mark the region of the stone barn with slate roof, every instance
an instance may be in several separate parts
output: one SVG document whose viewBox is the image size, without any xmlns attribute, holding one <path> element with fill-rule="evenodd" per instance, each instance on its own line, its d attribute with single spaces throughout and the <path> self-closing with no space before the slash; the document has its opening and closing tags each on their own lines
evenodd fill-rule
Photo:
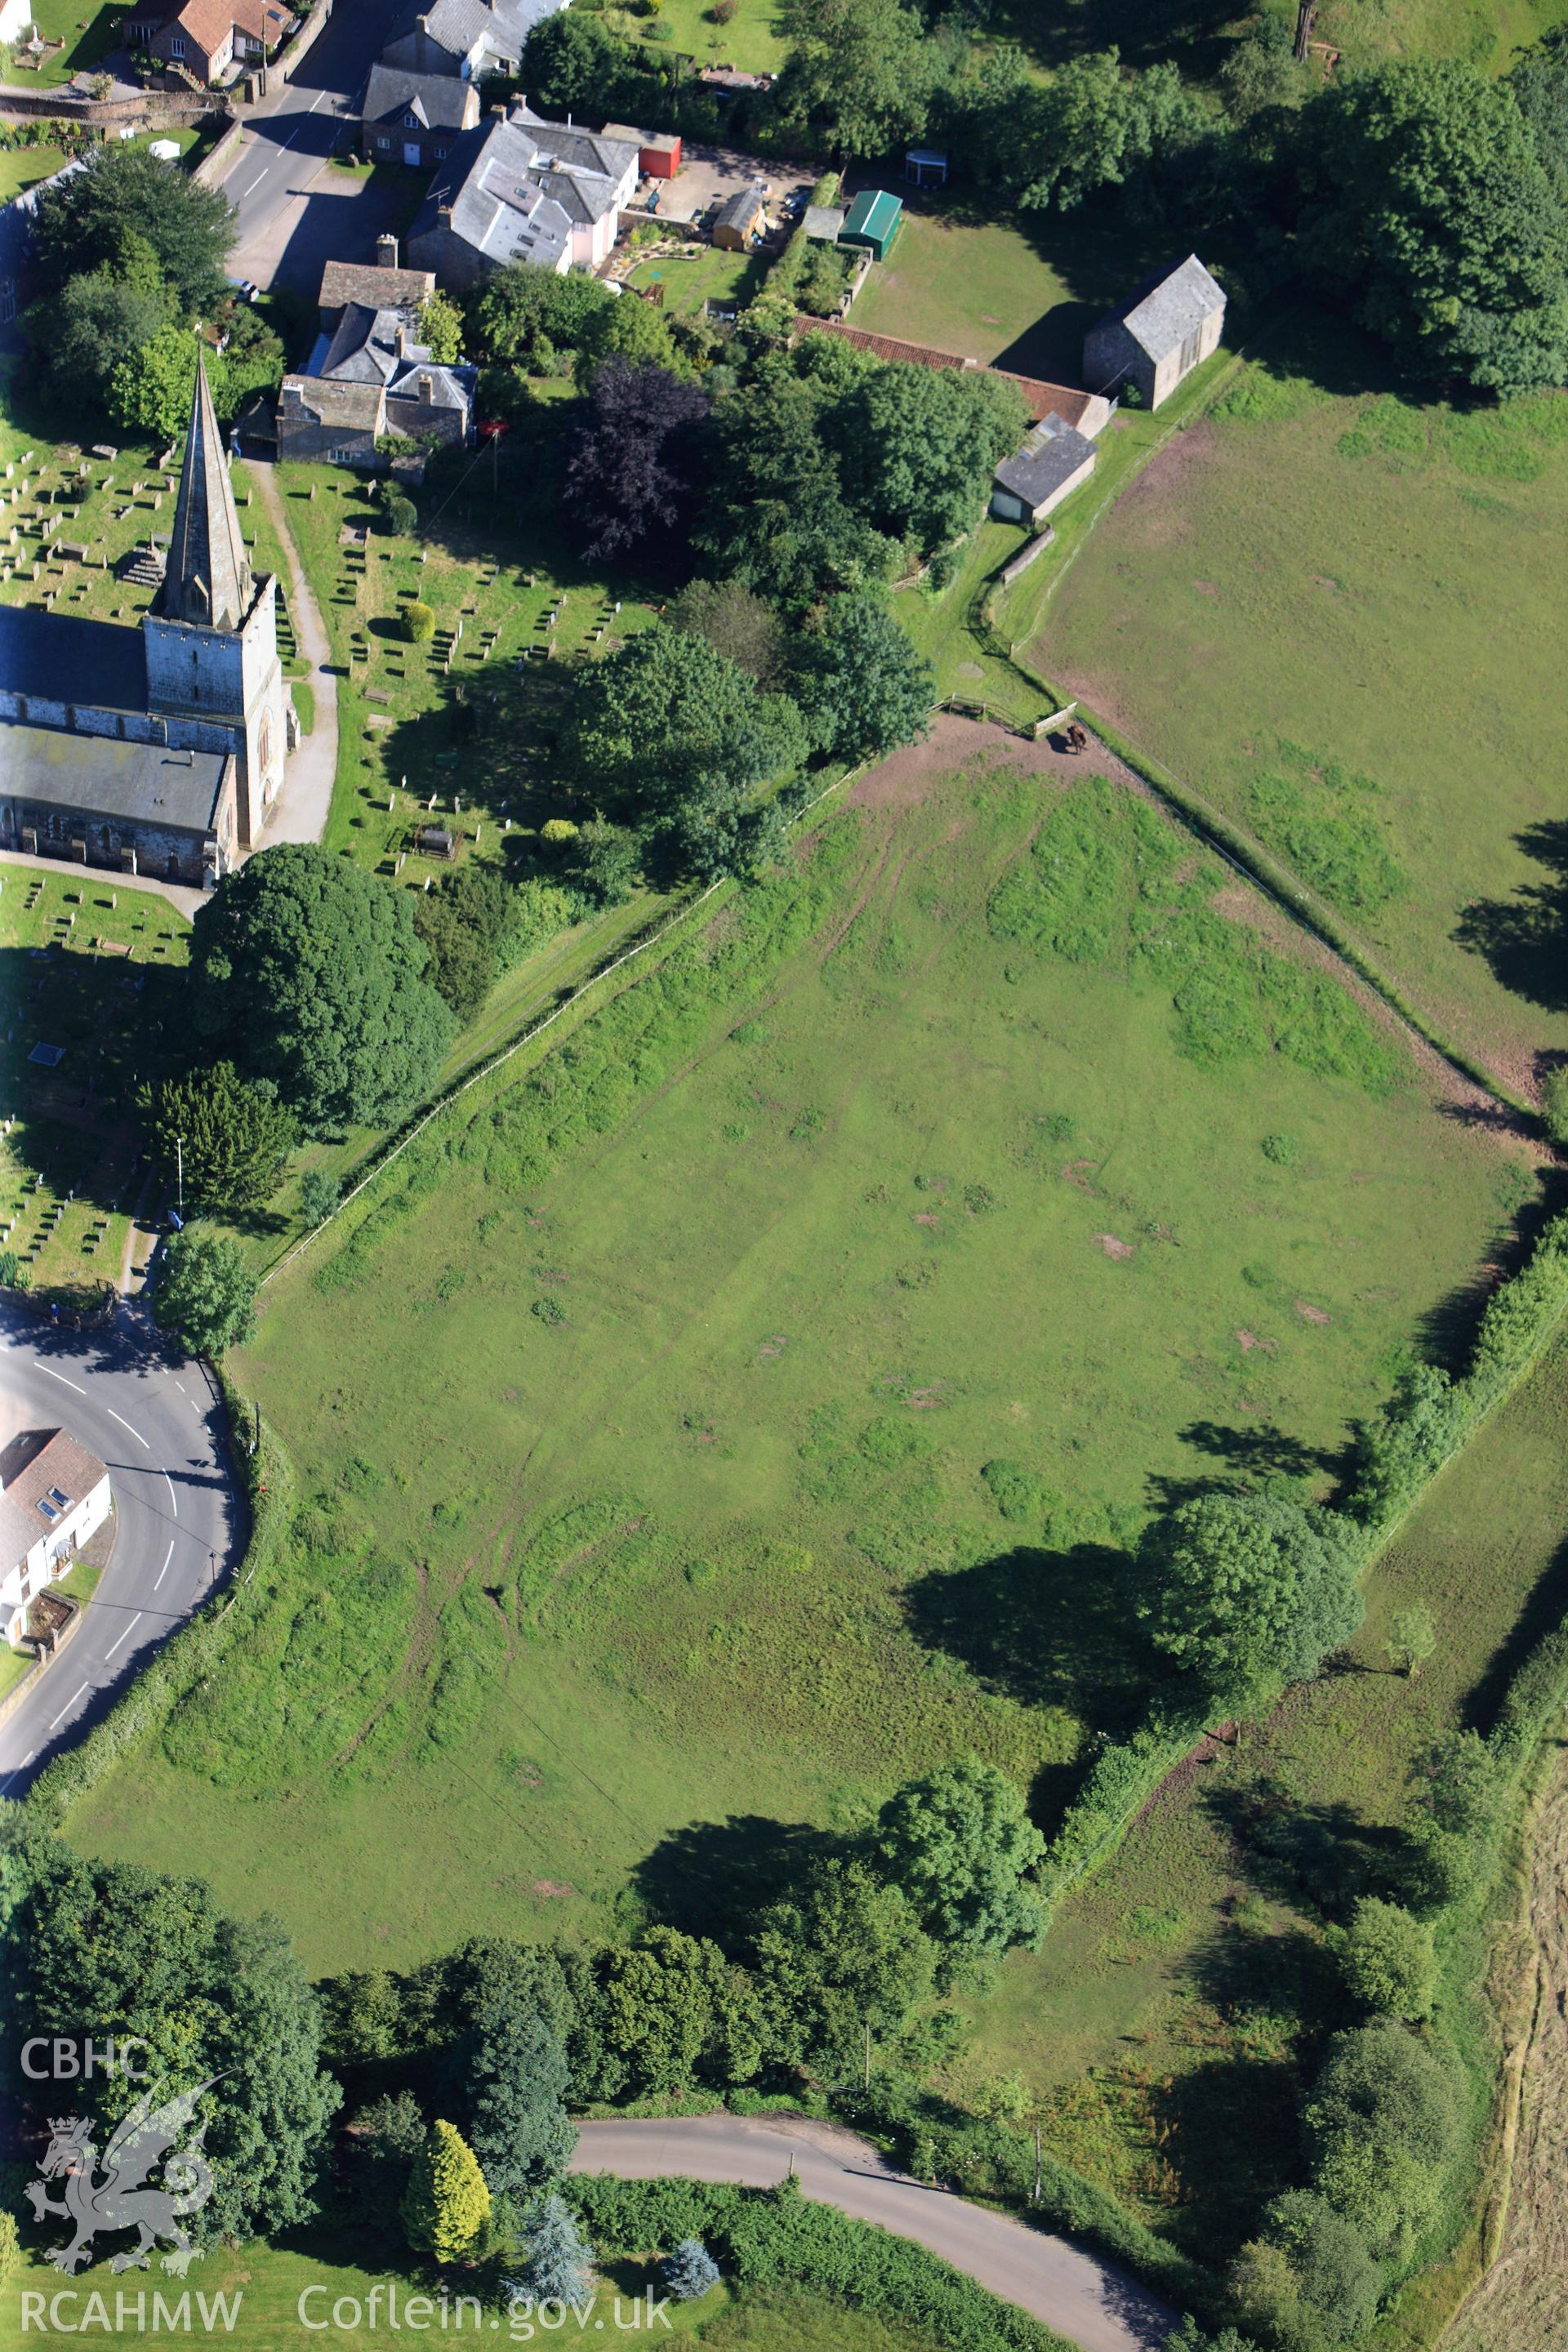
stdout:
<svg viewBox="0 0 1568 2352">
<path fill-rule="evenodd" d="M 1188 374 L 1217 348 L 1223 330 L 1226 298 L 1196 255 L 1148 278 L 1088 331 L 1084 347 L 1084 382 L 1092 391 L 1110 392 L 1135 383 L 1148 407 L 1156 409 Z"/>
</svg>

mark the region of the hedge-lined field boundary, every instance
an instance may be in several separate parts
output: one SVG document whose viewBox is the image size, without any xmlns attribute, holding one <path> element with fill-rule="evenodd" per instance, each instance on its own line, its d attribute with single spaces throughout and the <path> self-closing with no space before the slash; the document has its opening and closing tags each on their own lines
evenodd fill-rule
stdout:
<svg viewBox="0 0 1568 2352">
<path fill-rule="evenodd" d="M 689 2236 L 704 2239 L 723 2266 L 743 2285 L 803 2287 L 839 2297 L 865 2311 L 925 2330 L 949 2352 L 1078 2352 L 1066 2339 L 911 2241 L 806 2199 L 792 2181 L 773 2189 L 753 2189 L 679 2178 L 633 2182 L 612 2176 L 574 2175 L 566 2193 L 582 2216 L 600 2260 L 664 2252 Z"/>
</svg>

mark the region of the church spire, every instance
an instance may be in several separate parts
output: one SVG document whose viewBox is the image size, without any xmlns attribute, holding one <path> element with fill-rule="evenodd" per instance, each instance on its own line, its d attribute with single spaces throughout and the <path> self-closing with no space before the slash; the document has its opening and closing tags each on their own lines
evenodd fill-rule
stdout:
<svg viewBox="0 0 1568 2352">
<path fill-rule="evenodd" d="M 184 458 L 173 534 L 158 609 L 163 618 L 237 631 L 253 600 L 253 577 L 240 530 L 201 347 L 198 343 L 191 416 Z"/>
</svg>

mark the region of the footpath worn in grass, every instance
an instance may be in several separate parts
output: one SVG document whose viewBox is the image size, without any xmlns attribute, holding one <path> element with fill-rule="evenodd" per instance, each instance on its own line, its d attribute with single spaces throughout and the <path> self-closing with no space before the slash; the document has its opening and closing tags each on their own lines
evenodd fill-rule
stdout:
<svg viewBox="0 0 1568 2352">
<path fill-rule="evenodd" d="M 1374 953 L 1426 1017 L 1518 1091 L 1531 1091 L 1542 1055 L 1568 1049 L 1563 877 L 1568 858 L 1559 786 L 1568 740 L 1554 647 L 1568 577 L 1568 398 L 1552 394 L 1481 414 L 1416 405 L 1392 394 L 1321 388 L 1365 382 L 1366 352 L 1335 336 L 1297 333 L 1289 357 L 1250 367 L 1208 415 L 1152 460 L 1062 580 L 1032 656 L 1047 676 L 1084 698 L 1291 866 Z"/>
<path fill-rule="evenodd" d="M 1408 1809 L 1415 1773 L 1435 1738 L 1457 1723 L 1489 1729 L 1510 1674 L 1568 1605 L 1568 1474 L 1561 1437 L 1568 1404 L 1568 1346 L 1560 1341 L 1542 1367 L 1443 1474 L 1371 1576 L 1366 1622 L 1341 1671 L 1299 1690 L 1239 1748 L 1212 1742 L 1166 1785 L 1103 1874 L 1060 1909 L 1042 1953 L 1010 1960 L 982 2015 L 972 2075 L 1016 2072 L 1046 2097 L 1047 2137 L 1055 2150 L 1207 2260 L 1223 2259 L 1271 2188 L 1292 2185 L 1293 2124 L 1303 2062 L 1331 2010 L 1332 1970 L 1322 1944 L 1323 1901 L 1341 1908 L 1385 1859 Z M 1384 1646 L 1394 1614 L 1419 1601 L 1430 1607 L 1439 1634 L 1434 1654 L 1413 1681 L 1394 1670 Z M 1486 2027 L 1447 2006 L 1470 2065 L 1472 2105 L 1484 2115 L 1491 2080 Z M 1487 1964 L 1479 1946 L 1456 1956 L 1478 1982 Z M 1392 2327 L 1389 2346 L 1429 2340 Z"/>
<path fill-rule="evenodd" d="M 1324 1490 L 1352 1416 L 1370 1408 L 1533 1181 L 1518 1148 L 1448 1113 L 1393 1031 L 1377 1025 L 1141 795 L 1070 761 L 952 722 L 866 780 L 818 836 L 521 1082 L 488 1081 L 265 1298 L 260 1339 L 238 1375 L 296 1454 L 308 1503 L 247 1643 L 174 1719 L 158 1752 L 111 1776 L 74 1819 L 84 1844 L 208 1874 L 238 1908 L 279 1907 L 318 1968 L 410 1958 L 489 1927 L 539 1934 L 585 1928 L 635 1874 L 649 1892 L 727 1879 L 790 1821 L 862 1820 L 898 1779 L 932 1759 L 976 1748 L 1029 1783 L 1047 1821 L 1074 1780 L 1085 1730 L 1124 1724 L 1140 1703 L 1146 1662 L 1131 1630 L 1124 1548 L 1153 1502 L 1237 1469 Z"/>
</svg>

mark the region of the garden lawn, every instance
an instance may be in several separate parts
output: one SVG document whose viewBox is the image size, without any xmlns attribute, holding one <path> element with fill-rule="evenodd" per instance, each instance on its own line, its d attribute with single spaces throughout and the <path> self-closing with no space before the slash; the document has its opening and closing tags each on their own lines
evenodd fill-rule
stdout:
<svg viewBox="0 0 1568 2352">
<path fill-rule="evenodd" d="M 1540 1055 L 1568 1048 L 1563 896 L 1568 861 L 1559 781 L 1568 756 L 1568 713 L 1557 687 L 1558 619 L 1568 586 L 1568 398 L 1556 394 L 1465 415 L 1370 392 L 1327 392 L 1321 382 L 1354 382 L 1365 352 L 1324 332 L 1302 343 L 1293 360 L 1253 364 L 1207 415 L 1156 457 L 1067 571 L 1029 660 L 1058 686 L 1082 698 L 1261 841 L 1314 887 L 1429 1022 L 1519 1091 L 1532 1089 Z"/>
<path fill-rule="evenodd" d="M 725 63 L 745 72 L 776 73 L 785 61 L 787 50 L 773 24 L 774 0 L 740 0 L 729 23 L 715 20 L 715 0 L 664 0 L 658 11 L 658 39 L 650 38 L 647 19 L 626 10 L 610 10 L 611 26 L 629 38 L 645 40 L 649 66 L 668 63 L 673 51 L 694 58 L 700 67 Z"/>
<path fill-rule="evenodd" d="M 164 1065 L 163 1039 L 189 948 L 186 919 L 158 895 L 118 886 L 114 877 L 70 867 L 8 866 L 0 870 L 0 995 L 9 1025 L 0 1040 L 0 1086 L 9 1129 L 0 1139 L 0 1223 L 13 1226 L 3 1245 L 18 1253 L 34 1286 L 118 1279 L 127 1225 L 143 1180 L 137 1164 L 141 1140 L 132 1099 L 139 1078 L 155 1076 Z M 37 1063 L 30 1057 L 37 1045 L 64 1048 L 58 1064 Z"/>
<path fill-rule="evenodd" d="M 626 282 L 637 291 L 661 285 L 665 292 L 664 309 L 671 316 L 695 316 L 710 300 L 726 307 L 742 307 L 756 296 L 766 274 L 766 263 L 755 255 L 734 253 L 709 246 L 686 244 L 637 265 Z"/>
<path fill-rule="evenodd" d="M 906 213 L 889 259 L 872 269 L 848 316 L 853 326 L 973 357 L 1023 374 L 1073 386 L 1082 382 L 1082 348 L 1086 329 L 1150 269 L 1159 254 L 1126 235 L 1083 227 L 1046 214 L 982 222 L 901 189 Z M 852 174 L 849 186 L 895 184 L 884 175 Z"/>
<path fill-rule="evenodd" d="M 1568 1467 L 1561 1439 L 1568 1407 L 1568 1345 L 1561 1340 L 1542 1369 L 1443 1474 L 1368 1580 L 1368 1617 L 1342 1671 L 1293 1692 L 1268 1726 L 1249 1729 L 1242 1748 L 1211 1745 L 1164 1788 L 1107 1869 L 1060 1908 L 1042 1953 L 1010 1959 L 982 2014 L 969 2079 L 1016 2072 L 1046 2097 L 1047 2143 L 1205 2259 L 1222 2262 L 1272 2188 L 1288 2186 L 1300 2039 L 1322 2021 L 1331 1974 L 1321 1945 L 1322 1916 L 1310 1898 L 1316 1867 L 1347 1901 L 1369 1863 L 1375 1867 L 1405 1813 L 1415 1769 L 1435 1738 L 1457 1723 L 1489 1728 L 1509 1672 L 1568 1605 Z M 1439 1640 L 1415 1681 L 1394 1672 L 1384 1646 L 1394 1613 L 1418 1601 L 1431 1607 Z M 1484 2110 L 1489 2048 L 1452 1990 L 1446 2002 L 1473 2063 Z M 1267 1812 L 1294 1839 L 1294 1864 L 1248 1825 Z M 1457 1956 L 1479 1981 L 1486 1958 L 1468 1948 Z"/>
<path fill-rule="evenodd" d="M 122 10 L 110 0 L 33 0 L 32 16 L 37 30 L 46 42 L 63 45 L 50 49 L 37 69 L 21 64 L 19 49 L 13 52 L 13 78 L 19 88 L 63 86 L 77 73 L 98 67 L 116 46 L 120 37 Z"/>
<path fill-rule="evenodd" d="M 0 149 L 0 204 L 7 204 L 15 197 L 62 168 L 67 159 L 62 150 L 49 146 L 30 146 Z"/>
<path fill-rule="evenodd" d="M 1085 1732 L 1124 1726 L 1142 1702 L 1148 1662 L 1132 1626 L 1125 1551 L 1152 1501 L 1241 1467 L 1323 1492 L 1352 1417 L 1384 1396 L 1416 1327 L 1469 1273 L 1534 1181 L 1520 1147 L 1445 1113 L 1393 1029 L 1374 1025 L 1254 900 L 1131 789 L 1047 751 L 952 722 L 871 775 L 779 875 L 723 908 L 527 1077 L 487 1080 L 265 1298 L 258 1342 L 234 1367 L 296 1460 L 304 1505 L 283 1556 L 256 1579 L 253 1627 L 153 1751 L 119 1768 L 72 1818 L 85 1848 L 210 1875 L 229 1905 L 281 1911 L 313 1969 L 405 1961 L 488 1928 L 539 1937 L 602 1928 L 628 1882 L 699 1926 L 793 1822 L 860 1822 L 901 1777 L 939 1758 L 978 1749 L 1028 1783 L 1047 1822 L 1078 1777 Z"/>
</svg>

